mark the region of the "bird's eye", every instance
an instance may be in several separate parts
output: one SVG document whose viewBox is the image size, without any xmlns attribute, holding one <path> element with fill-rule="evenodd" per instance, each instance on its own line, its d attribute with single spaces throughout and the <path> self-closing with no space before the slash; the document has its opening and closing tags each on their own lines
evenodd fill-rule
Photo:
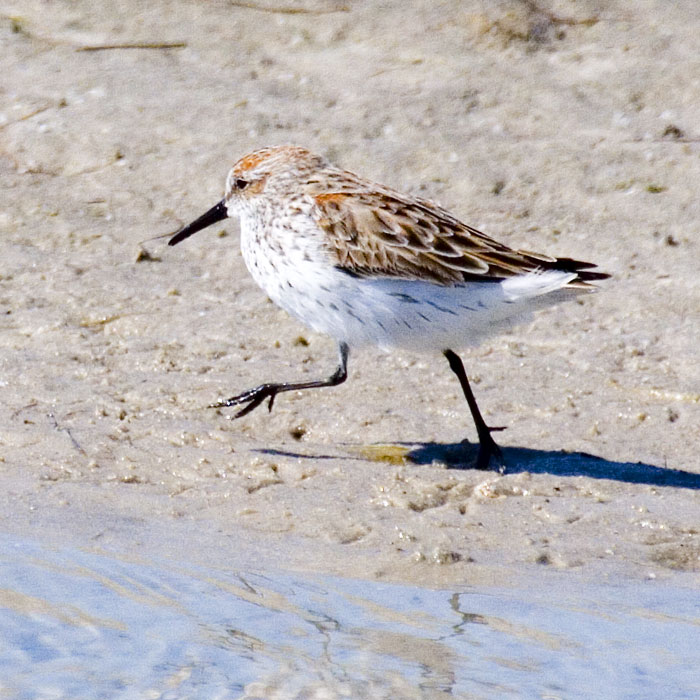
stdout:
<svg viewBox="0 0 700 700">
<path fill-rule="evenodd" d="M 244 190 L 249 184 L 249 182 L 243 179 L 236 179 L 234 182 L 236 189 L 240 190 Z"/>
</svg>

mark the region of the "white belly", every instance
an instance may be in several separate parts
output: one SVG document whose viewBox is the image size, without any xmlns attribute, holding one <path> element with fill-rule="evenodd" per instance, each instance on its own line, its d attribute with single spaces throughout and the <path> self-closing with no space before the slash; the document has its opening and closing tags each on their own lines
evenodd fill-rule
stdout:
<svg viewBox="0 0 700 700">
<path fill-rule="evenodd" d="M 528 318 L 532 310 L 573 297 L 575 292 L 560 289 L 576 274 L 553 271 L 516 277 L 500 282 L 472 282 L 448 287 L 431 283 L 390 278 L 355 277 L 335 268 L 317 244 L 304 246 L 306 240 L 297 236 L 293 243 L 276 241 L 248 235 L 243 231 L 241 241 L 242 253 L 251 275 L 274 302 L 311 328 L 353 346 L 372 344 L 384 348 L 399 347 L 417 350 L 440 350 L 462 347 L 480 342 L 485 336 Z"/>
</svg>

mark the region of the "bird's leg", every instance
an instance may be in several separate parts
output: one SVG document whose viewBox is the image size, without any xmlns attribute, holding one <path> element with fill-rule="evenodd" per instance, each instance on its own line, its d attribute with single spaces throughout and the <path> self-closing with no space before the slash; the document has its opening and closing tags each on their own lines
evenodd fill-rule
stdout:
<svg viewBox="0 0 700 700">
<path fill-rule="evenodd" d="M 461 358 L 451 350 L 447 349 L 443 353 L 447 360 L 451 369 L 458 377 L 473 418 L 479 439 L 479 450 L 476 465 L 477 469 L 488 469 L 492 458 L 496 459 L 501 465 L 498 469 L 502 470 L 502 452 L 491 436 L 491 432 L 504 430 L 504 427 L 488 427 L 481 414 L 469 383 Z"/>
<path fill-rule="evenodd" d="M 266 383 L 223 401 L 211 404 L 209 408 L 220 408 L 243 404 L 247 404 L 231 418 L 235 419 L 239 418 L 251 412 L 267 399 L 269 399 L 268 408 L 271 412 L 275 398 L 279 393 L 323 387 L 336 386 L 344 382 L 347 377 L 347 364 L 349 352 L 349 346 L 344 342 L 340 342 L 338 346 L 339 354 L 339 365 L 331 376 L 326 379 L 302 382 Z"/>
</svg>

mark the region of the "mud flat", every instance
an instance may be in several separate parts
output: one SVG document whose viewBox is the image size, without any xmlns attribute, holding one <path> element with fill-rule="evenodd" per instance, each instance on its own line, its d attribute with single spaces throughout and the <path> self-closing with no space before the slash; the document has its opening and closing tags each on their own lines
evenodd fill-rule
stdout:
<svg viewBox="0 0 700 700">
<path fill-rule="evenodd" d="M 0 362 L 0 510 L 5 533 L 125 549 L 172 525 L 178 536 L 151 546 L 208 562 L 245 549 L 253 561 L 293 569 L 432 586 L 517 581 L 525 572 L 555 570 L 573 577 L 686 581 L 700 570 L 697 512 L 700 505 L 699 238 L 698 24 L 695 2 L 591 3 L 289 3 L 134 3 L 132 14 L 85 2 L 51 3 L 2 2 L 3 87 L 0 96 L 0 180 L 3 191 Z M 244 152 L 278 143 L 300 143 L 368 176 L 439 201 L 474 226 L 516 247 L 595 261 L 614 276 L 599 293 L 541 314 L 534 322 L 462 353 L 487 422 L 509 428 L 499 435 L 508 466 L 505 475 L 469 470 L 471 423 L 456 383 L 442 357 L 355 352 L 348 382 L 335 390 L 279 397 L 272 414 L 260 410 L 235 423 L 205 405 L 266 380 L 326 376 L 336 357 L 331 340 L 311 334 L 268 302 L 249 277 L 240 257 L 236 224 L 230 221 L 170 250 L 162 237 L 218 201 L 229 165 Z"/>
</svg>

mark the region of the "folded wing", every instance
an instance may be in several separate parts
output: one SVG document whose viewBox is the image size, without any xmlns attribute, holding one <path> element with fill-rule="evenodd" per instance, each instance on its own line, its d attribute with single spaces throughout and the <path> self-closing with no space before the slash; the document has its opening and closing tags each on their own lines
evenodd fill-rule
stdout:
<svg viewBox="0 0 700 700">
<path fill-rule="evenodd" d="M 608 278 L 607 274 L 593 271 L 594 264 L 567 258 L 557 258 L 522 250 L 513 250 L 454 218 L 449 212 L 426 200 L 405 197 L 391 190 L 359 189 L 327 192 L 314 195 L 315 204 L 314 215 L 319 226 L 325 231 L 331 250 L 337 258 L 337 267 L 356 276 L 374 276 L 429 281 L 447 286 L 468 281 L 497 281 L 533 272 L 553 270 L 576 273 L 567 287 L 591 287 L 590 281 Z"/>
</svg>

